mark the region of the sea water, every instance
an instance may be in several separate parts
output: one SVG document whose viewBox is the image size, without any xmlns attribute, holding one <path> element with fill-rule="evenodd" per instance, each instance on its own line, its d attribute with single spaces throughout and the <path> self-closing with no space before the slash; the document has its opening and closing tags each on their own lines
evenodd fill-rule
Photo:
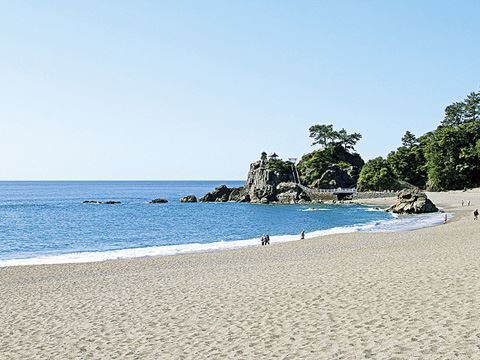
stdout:
<svg viewBox="0 0 480 360">
<path fill-rule="evenodd" d="M 372 207 L 350 204 L 265 205 L 238 203 L 180 203 L 179 198 L 186 195 L 193 194 L 199 197 L 222 183 L 232 187 L 244 185 L 238 181 L 56 181 L 52 182 L 0 182 L 0 266 L 98 261 L 110 259 L 179 254 L 200 251 L 220 250 L 245 246 L 258 245 L 263 234 L 269 234 L 273 243 L 299 239 L 299 233 L 304 230 L 308 237 L 334 233 L 361 231 L 386 231 L 409 230 L 442 222 L 443 215 L 394 217 L 390 214 Z M 120 201 L 118 205 L 96 204 L 83 204 L 83 200 Z M 167 199 L 167 204 L 148 204 L 149 200 L 160 197 Z"/>
</svg>

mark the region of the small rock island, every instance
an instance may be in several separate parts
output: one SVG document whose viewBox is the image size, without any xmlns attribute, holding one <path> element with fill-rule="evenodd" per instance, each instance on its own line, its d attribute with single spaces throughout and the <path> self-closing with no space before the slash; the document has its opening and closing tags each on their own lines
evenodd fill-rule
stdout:
<svg viewBox="0 0 480 360">
<path fill-rule="evenodd" d="M 426 194 L 416 189 L 405 189 L 398 193 L 397 198 L 397 203 L 391 206 L 387 211 L 392 212 L 398 214 L 412 214 L 427 213 L 438 212 L 439 210 L 427 196 Z"/>
</svg>

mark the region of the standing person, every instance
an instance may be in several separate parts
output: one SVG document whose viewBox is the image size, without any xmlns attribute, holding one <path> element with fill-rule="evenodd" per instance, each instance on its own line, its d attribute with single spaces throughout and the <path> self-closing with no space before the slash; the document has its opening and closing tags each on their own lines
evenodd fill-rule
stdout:
<svg viewBox="0 0 480 360">
<path fill-rule="evenodd" d="M 300 236 L 301 234 L 301 240 L 304 240 L 305 238 L 305 233 L 303 229 L 302 230 Z"/>
<path fill-rule="evenodd" d="M 471 204 L 470 199 L 467 204 L 469 207 Z"/>
<path fill-rule="evenodd" d="M 462 208 L 464 205 L 464 200 L 462 200 L 461 205 L 462 203 Z"/>
<path fill-rule="evenodd" d="M 444 219 L 444 224 L 446 224 L 448 220 L 448 217 L 446 213 Z"/>
<path fill-rule="evenodd" d="M 478 220 L 479 213 L 478 209 L 475 209 L 473 213 L 474 217 L 474 220 Z"/>
<path fill-rule="evenodd" d="M 266 245 L 270 245 L 270 236 L 267 234 L 265 238 L 265 243 Z"/>
<path fill-rule="evenodd" d="M 261 245 L 264 246 L 265 244 L 265 235 L 262 235 L 261 240 Z"/>
</svg>

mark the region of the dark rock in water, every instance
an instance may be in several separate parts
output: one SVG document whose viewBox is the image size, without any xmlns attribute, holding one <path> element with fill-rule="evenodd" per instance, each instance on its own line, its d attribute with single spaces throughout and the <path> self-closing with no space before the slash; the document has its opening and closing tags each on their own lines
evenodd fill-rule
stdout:
<svg viewBox="0 0 480 360">
<path fill-rule="evenodd" d="M 196 203 L 198 201 L 196 196 L 194 195 L 188 195 L 181 198 L 180 197 L 180 202 L 185 203 Z"/>
<path fill-rule="evenodd" d="M 103 202 L 99 202 L 102 204 L 121 204 L 121 202 L 119 201 L 107 201 Z"/>
<path fill-rule="evenodd" d="M 156 198 L 158 199 L 154 199 L 148 202 L 151 204 L 157 204 L 164 203 L 168 203 L 168 200 L 167 200 L 163 198 Z"/>
<path fill-rule="evenodd" d="M 208 193 L 201 197 L 199 201 L 202 202 L 227 202 L 229 199 L 232 189 L 227 187 L 226 185 L 220 185 L 211 192 Z"/>
<path fill-rule="evenodd" d="M 229 201 L 236 202 L 250 202 L 250 198 L 246 191 L 245 187 L 230 188 L 225 185 L 220 185 L 211 192 L 208 193 L 199 199 L 200 202 L 225 202 Z"/>
<path fill-rule="evenodd" d="M 236 188 L 232 188 L 230 193 L 229 200 L 227 201 L 242 202 L 250 202 L 250 197 L 247 193 L 245 187 L 240 187 Z"/>
<path fill-rule="evenodd" d="M 403 189 L 397 196 L 397 203 L 391 206 L 387 211 L 399 214 L 414 214 L 427 213 L 438 212 L 438 208 L 435 206 L 431 200 L 427 198 L 426 194 L 422 192 L 417 189 Z"/>
</svg>

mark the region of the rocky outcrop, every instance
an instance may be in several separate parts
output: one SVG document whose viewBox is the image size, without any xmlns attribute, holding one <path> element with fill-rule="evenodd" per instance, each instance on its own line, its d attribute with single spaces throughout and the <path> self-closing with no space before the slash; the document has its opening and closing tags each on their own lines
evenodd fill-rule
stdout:
<svg viewBox="0 0 480 360">
<path fill-rule="evenodd" d="M 267 203 L 276 202 L 287 203 L 296 202 L 302 199 L 308 198 L 301 188 L 295 184 L 293 170 L 292 166 L 293 164 L 279 160 L 260 160 L 251 164 L 245 186 L 245 190 L 252 203 Z"/>
<path fill-rule="evenodd" d="M 168 203 L 168 200 L 163 198 L 156 198 L 158 199 L 154 199 L 148 202 L 151 204 L 155 204 Z"/>
<path fill-rule="evenodd" d="M 438 208 L 435 206 L 431 200 L 427 198 L 426 194 L 416 189 L 403 189 L 397 196 L 397 203 L 391 206 L 387 211 L 399 214 L 413 214 L 428 213 L 437 212 Z"/>
<path fill-rule="evenodd" d="M 213 191 L 208 193 L 199 200 L 203 202 L 224 202 L 229 201 L 240 202 L 263 203 L 270 203 L 274 202 L 283 203 L 294 203 L 310 201 L 308 196 L 299 185 L 295 183 L 294 178 L 292 163 L 283 161 L 275 158 L 273 159 L 264 159 L 254 162 L 250 166 L 245 186 L 237 188 L 229 188 L 225 185 L 221 185 Z"/>
<path fill-rule="evenodd" d="M 180 202 L 185 203 L 196 203 L 198 201 L 196 196 L 194 195 L 186 195 L 188 196 L 181 197 L 179 200 Z"/>
<path fill-rule="evenodd" d="M 242 202 L 250 202 L 250 197 L 247 192 L 245 187 L 240 187 L 236 188 L 232 188 L 229 196 L 229 200 L 227 201 Z"/>
<path fill-rule="evenodd" d="M 217 187 L 211 192 L 209 192 L 202 197 L 200 199 L 201 202 L 227 202 L 233 189 L 229 188 L 225 185 L 221 185 Z"/>
<path fill-rule="evenodd" d="M 364 165 L 364 161 L 359 154 L 350 151 L 339 145 L 335 145 L 322 149 L 314 151 L 303 156 L 297 166 L 300 176 L 302 184 L 314 188 L 350 188 L 356 185 L 361 170 Z"/>
<path fill-rule="evenodd" d="M 342 168 L 337 165 L 330 165 L 326 171 L 322 174 L 320 178 L 316 180 L 312 183 L 312 187 L 317 188 L 348 188 L 355 187 L 358 176 L 358 168 L 353 166 L 346 168 Z"/>
<path fill-rule="evenodd" d="M 229 201 L 236 202 L 249 202 L 250 200 L 245 188 L 246 187 L 230 188 L 225 185 L 220 185 L 211 192 L 208 193 L 199 199 L 200 202 L 225 202 Z"/>
<path fill-rule="evenodd" d="M 276 186 L 276 198 L 279 203 L 298 203 L 307 202 L 311 200 L 301 187 L 297 184 L 292 182 L 282 182 Z"/>
</svg>

